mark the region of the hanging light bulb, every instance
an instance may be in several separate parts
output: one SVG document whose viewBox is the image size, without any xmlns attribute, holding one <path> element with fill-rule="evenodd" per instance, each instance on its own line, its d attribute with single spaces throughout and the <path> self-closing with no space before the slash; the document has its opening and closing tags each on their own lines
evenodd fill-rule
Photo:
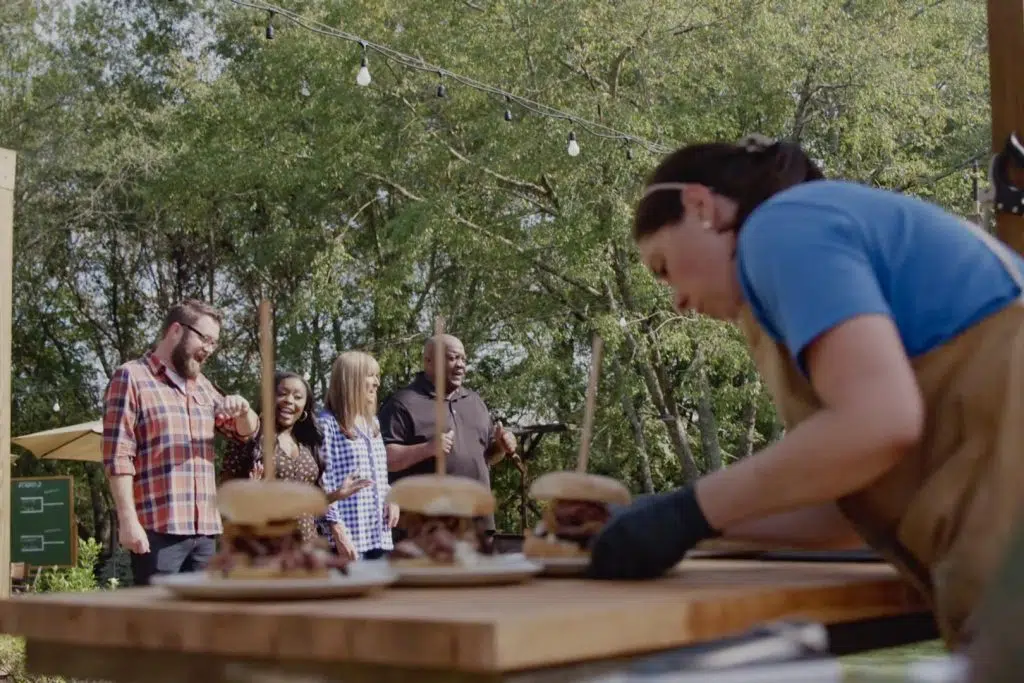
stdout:
<svg viewBox="0 0 1024 683">
<path fill-rule="evenodd" d="M 627 146 L 626 151 L 626 159 L 629 160 L 633 160 L 634 156 L 632 149 L 632 148 Z"/>
<path fill-rule="evenodd" d="M 55 400 L 54 405 L 53 403 L 52 409 L 54 413 L 60 412 L 61 408 L 59 401 Z"/>
<path fill-rule="evenodd" d="M 268 12 L 268 21 L 266 29 L 265 36 L 267 40 L 274 40 L 274 27 L 272 23 L 274 15 L 273 11 Z"/>
<path fill-rule="evenodd" d="M 364 54 L 361 60 L 361 65 L 356 77 L 356 83 L 360 86 L 364 87 L 369 85 L 372 79 L 368 67 L 368 61 L 366 55 Z"/>
<path fill-rule="evenodd" d="M 440 71 L 438 71 L 439 83 L 436 92 L 436 96 L 439 98 L 445 98 L 447 94 L 446 89 L 443 82 L 443 73 Z"/>
<path fill-rule="evenodd" d="M 570 132 L 568 137 L 568 141 L 567 152 L 570 157 L 575 157 L 579 155 L 581 151 L 574 132 Z"/>
<path fill-rule="evenodd" d="M 504 114 L 504 120 L 510 123 L 513 119 L 512 113 L 510 109 L 510 99 L 508 95 L 505 96 L 506 108 Z"/>
<path fill-rule="evenodd" d="M 307 81 L 304 79 L 301 84 L 300 90 L 300 94 L 304 97 L 309 97 L 311 93 Z"/>
</svg>

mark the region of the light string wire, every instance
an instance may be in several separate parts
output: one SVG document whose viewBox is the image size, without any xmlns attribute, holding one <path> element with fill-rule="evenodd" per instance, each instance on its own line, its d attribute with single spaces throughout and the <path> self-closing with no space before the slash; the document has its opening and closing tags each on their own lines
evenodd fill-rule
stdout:
<svg viewBox="0 0 1024 683">
<path fill-rule="evenodd" d="M 626 142 L 655 154 L 664 155 L 672 152 L 676 148 L 620 131 L 605 125 L 518 95 L 505 90 L 456 73 L 442 67 L 428 63 L 420 58 L 403 53 L 388 46 L 368 41 L 358 36 L 304 17 L 287 9 L 257 0 L 229 0 L 232 4 L 269 13 L 272 17 L 278 14 L 296 25 L 309 31 L 359 44 L 362 48 L 364 59 L 367 51 L 373 51 L 394 62 L 413 70 L 435 73 L 439 76 L 438 96 L 446 96 L 445 78 L 475 90 L 504 98 L 506 105 L 505 120 L 513 120 L 507 106 L 513 102 L 525 110 L 544 117 L 571 122 L 595 137 Z M 935 177 L 919 177 L 906 182 L 896 189 L 901 192 L 930 187 L 986 155 L 981 152 Z M 574 131 L 569 132 L 568 141 L 570 156 L 577 156 L 580 152 Z M 268 23 L 267 38 L 273 38 L 272 24 Z M 631 151 L 627 146 L 627 156 L 631 157 Z"/>
<path fill-rule="evenodd" d="M 358 36 L 304 17 L 292 11 L 257 0 L 228 0 L 235 5 L 270 13 L 271 17 L 280 16 L 300 27 L 315 33 L 356 43 L 361 46 L 365 57 L 366 51 L 373 51 L 392 61 L 410 69 L 437 74 L 439 78 L 439 96 L 446 96 L 445 81 L 454 82 L 484 93 L 504 98 L 505 104 L 514 103 L 525 110 L 547 118 L 567 121 L 596 137 L 624 142 L 645 149 L 654 154 L 669 154 L 675 148 L 615 129 L 600 123 L 515 94 L 500 88 L 451 71 L 443 67 L 431 64 L 418 57 L 406 54 L 385 45 L 366 40 Z M 575 132 L 571 131 L 569 135 L 570 149 L 576 141 Z M 273 33 L 272 26 L 268 24 L 267 36 L 272 39 Z M 506 112 L 506 121 L 510 118 Z"/>
</svg>

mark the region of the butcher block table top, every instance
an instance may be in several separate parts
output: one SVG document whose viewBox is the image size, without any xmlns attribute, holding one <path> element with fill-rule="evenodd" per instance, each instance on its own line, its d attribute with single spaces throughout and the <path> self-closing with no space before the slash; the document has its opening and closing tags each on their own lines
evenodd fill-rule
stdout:
<svg viewBox="0 0 1024 683">
<path fill-rule="evenodd" d="M 22 595 L 0 602 L 0 631 L 27 638 L 29 660 L 64 653 L 115 652 L 125 666 L 126 653 L 144 654 L 151 675 L 155 661 L 200 654 L 202 659 L 260 660 L 337 666 L 342 663 L 482 674 L 497 674 L 635 655 L 718 639 L 773 619 L 802 618 L 830 624 L 924 612 L 924 605 L 888 565 L 867 563 L 797 563 L 712 560 L 687 560 L 671 575 L 651 582 L 619 583 L 539 578 L 521 585 L 473 588 L 390 588 L 367 597 L 318 601 L 264 602 L 194 602 L 177 599 L 157 587 L 69 594 Z M 49 673 L 61 674 L 60 661 L 46 664 Z"/>
</svg>

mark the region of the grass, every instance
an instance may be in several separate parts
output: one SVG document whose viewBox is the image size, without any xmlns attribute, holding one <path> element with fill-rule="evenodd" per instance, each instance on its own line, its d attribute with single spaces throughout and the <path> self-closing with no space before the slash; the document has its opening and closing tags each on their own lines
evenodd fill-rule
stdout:
<svg viewBox="0 0 1024 683">
<path fill-rule="evenodd" d="M 905 646 L 874 651 L 842 658 L 845 663 L 864 665 L 893 666 L 901 666 L 917 659 L 930 657 L 943 656 L 947 654 L 941 642 L 937 640 Z"/>
<path fill-rule="evenodd" d="M 50 676 L 35 676 L 27 674 L 24 667 L 25 662 L 24 641 L 18 637 L 6 635 L 0 635 L 0 671 L 3 675 L 0 680 L 8 680 L 20 683 L 85 683 L 87 682 Z"/>
<path fill-rule="evenodd" d="M 941 642 L 936 640 L 905 646 L 885 649 L 844 657 L 840 660 L 846 673 L 844 679 L 853 683 L 883 683 L 889 681 L 904 681 L 908 665 L 912 662 L 929 658 L 944 657 L 948 654 Z"/>
<path fill-rule="evenodd" d="M 0 670 L 4 675 L 6 679 L 20 682 L 33 683 L 62 683 L 61 679 L 49 677 L 33 677 L 26 674 L 24 668 L 24 643 L 22 639 L 6 635 L 0 635 Z"/>
</svg>

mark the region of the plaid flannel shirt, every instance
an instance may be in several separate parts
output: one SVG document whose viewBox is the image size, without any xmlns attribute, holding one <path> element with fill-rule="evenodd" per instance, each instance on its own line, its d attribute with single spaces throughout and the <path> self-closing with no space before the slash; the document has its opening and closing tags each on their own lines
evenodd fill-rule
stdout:
<svg viewBox="0 0 1024 683">
<path fill-rule="evenodd" d="M 321 451 L 325 464 L 322 487 L 328 492 L 338 489 L 350 473 L 357 473 L 363 477 L 373 479 L 374 485 L 361 490 L 351 497 L 334 503 L 326 510 L 325 519 L 328 525 L 339 522 L 343 523 L 358 553 L 374 549 L 391 550 L 393 546 L 391 531 L 386 519 L 386 498 L 390 488 L 388 481 L 386 450 L 380 434 L 372 435 L 357 429 L 356 439 L 348 439 L 341 430 L 334 415 L 324 408 L 318 416 L 325 438 Z"/>
<path fill-rule="evenodd" d="M 142 527 L 147 530 L 178 535 L 216 535 L 222 532 L 221 518 L 217 507 L 214 439 L 216 431 L 237 439 L 233 419 L 222 425 L 215 424 L 215 410 L 220 394 L 203 375 L 189 381 L 184 379 L 149 352 L 141 358 L 122 365 L 113 373 L 105 394 L 103 449 L 104 466 L 109 476 L 132 475 L 135 506 Z"/>
</svg>

